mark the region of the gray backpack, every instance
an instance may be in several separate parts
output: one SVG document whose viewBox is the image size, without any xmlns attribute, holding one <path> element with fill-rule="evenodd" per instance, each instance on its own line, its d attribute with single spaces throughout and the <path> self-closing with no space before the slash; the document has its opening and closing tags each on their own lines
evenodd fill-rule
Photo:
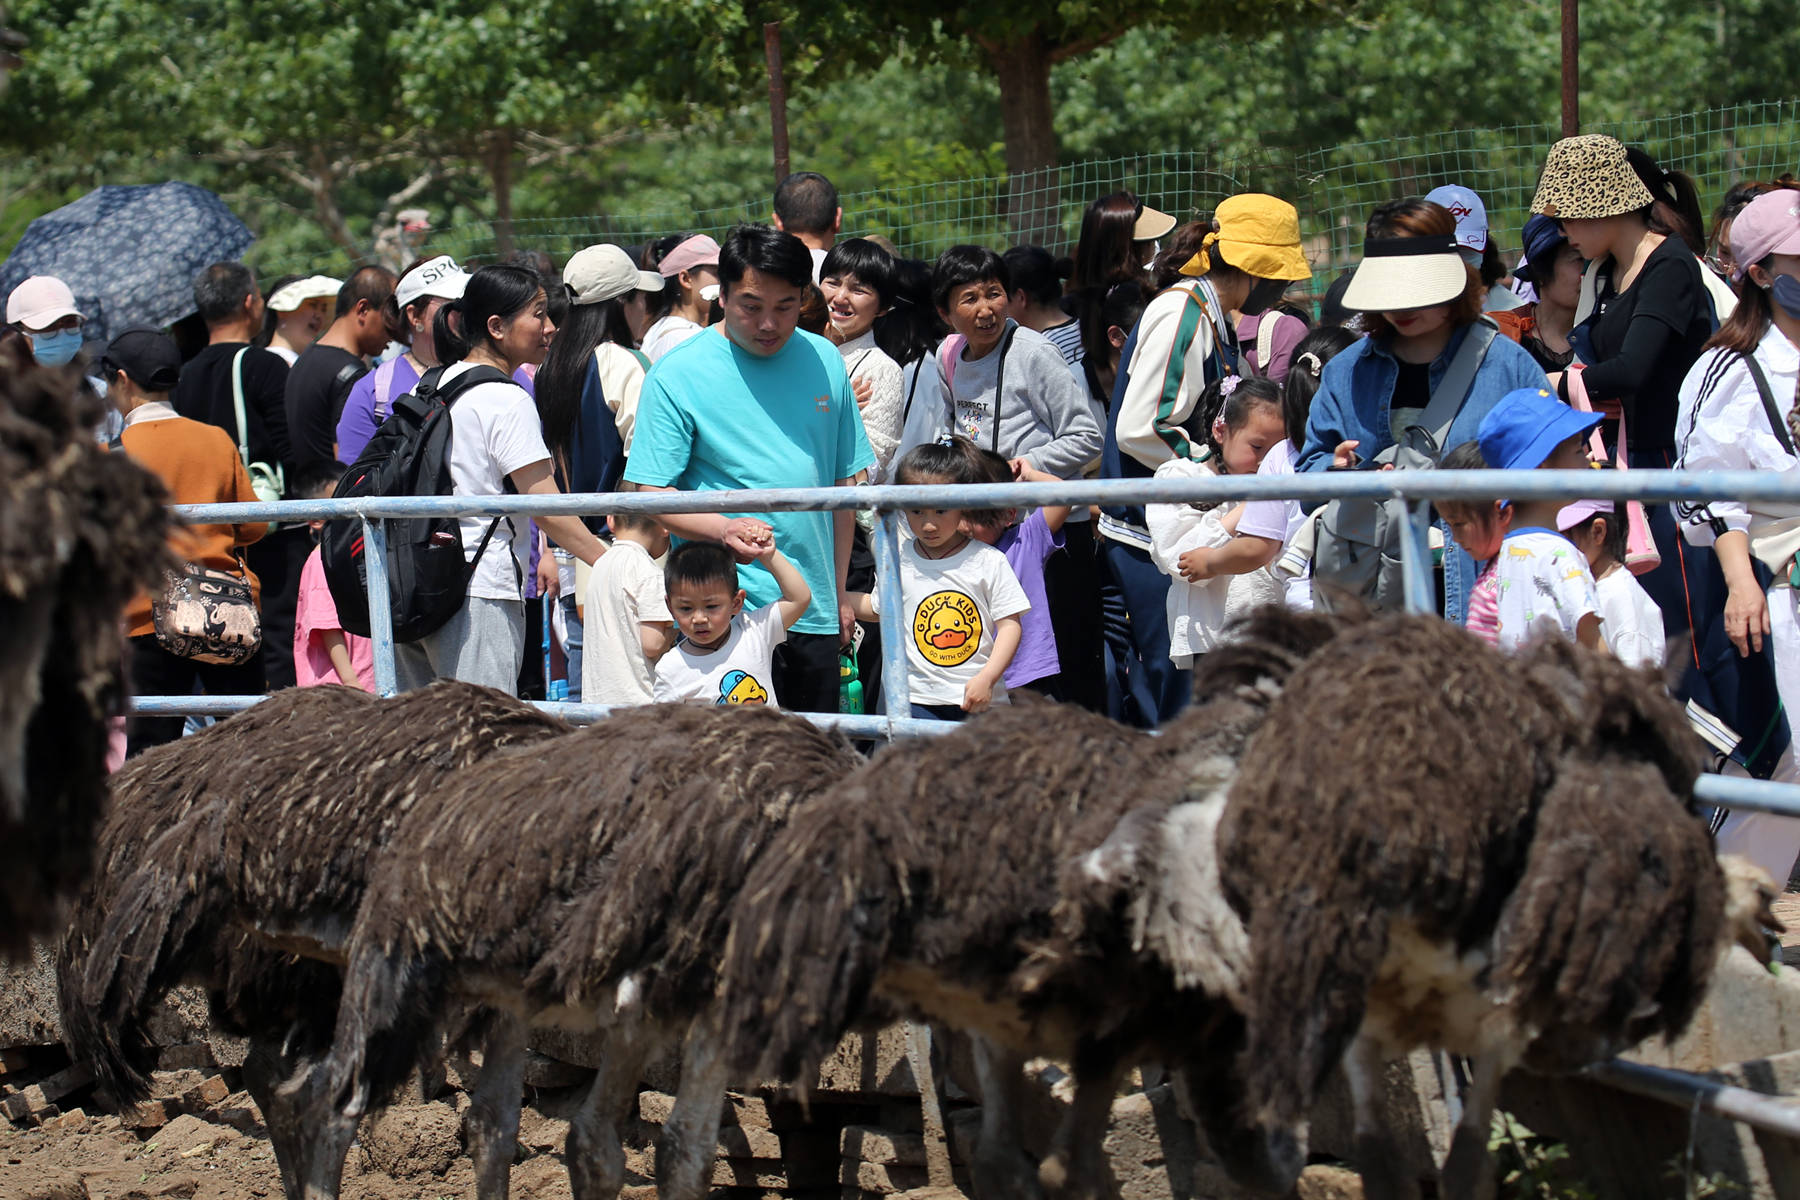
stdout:
<svg viewBox="0 0 1800 1200">
<path fill-rule="evenodd" d="M 1319 517 L 1312 561 L 1315 606 L 1327 612 L 1346 607 L 1346 601 L 1376 611 L 1398 611 L 1406 607 L 1401 548 L 1408 520 L 1408 502 L 1396 498 L 1383 500 L 1348 498 L 1326 502 Z M 1357 470 L 1378 470 L 1390 464 L 1396 470 L 1434 469 L 1445 448 L 1443 442 L 1499 329 L 1485 316 L 1471 328 L 1433 393 L 1417 424 L 1405 428 L 1399 441 L 1360 465 Z"/>
</svg>

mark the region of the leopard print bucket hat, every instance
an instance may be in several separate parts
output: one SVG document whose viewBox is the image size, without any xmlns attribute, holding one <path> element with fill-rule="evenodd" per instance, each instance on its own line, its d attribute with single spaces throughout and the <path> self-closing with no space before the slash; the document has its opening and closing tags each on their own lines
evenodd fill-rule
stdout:
<svg viewBox="0 0 1800 1200">
<path fill-rule="evenodd" d="M 1560 219 L 1592 219 L 1614 216 L 1644 209 L 1654 201 L 1651 193 L 1629 165 L 1623 143 L 1607 135 L 1583 135 L 1561 139 L 1550 149 L 1532 204 L 1532 211 Z"/>
</svg>

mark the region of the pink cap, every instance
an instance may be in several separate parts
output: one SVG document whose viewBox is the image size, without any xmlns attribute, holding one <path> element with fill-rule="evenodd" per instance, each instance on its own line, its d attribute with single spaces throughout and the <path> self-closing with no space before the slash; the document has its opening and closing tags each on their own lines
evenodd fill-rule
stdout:
<svg viewBox="0 0 1800 1200">
<path fill-rule="evenodd" d="M 672 278 L 680 272 L 699 266 L 718 266 L 720 246 L 714 239 L 703 234 L 686 239 L 669 252 L 659 265 L 659 273 L 666 278 Z"/>
<path fill-rule="evenodd" d="M 1614 502 L 1610 500 L 1583 499 L 1565 506 L 1558 511 L 1556 523 L 1559 531 L 1568 531 L 1596 514 L 1612 514 L 1615 510 Z"/>
<path fill-rule="evenodd" d="M 1791 254 L 1800 253 L 1800 191 L 1783 188 L 1758 195 L 1732 221 L 1730 238 L 1733 255 L 1738 265 L 1735 277 L 1741 279 L 1748 267 L 1775 253 Z"/>
<path fill-rule="evenodd" d="M 75 306 L 73 294 L 67 284 L 55 277 L 40 275 L 27 278 L 12 291 L 7 300 L 6 321 L 39 332 L 68 316 L 86 319 Z"/>
</svg>

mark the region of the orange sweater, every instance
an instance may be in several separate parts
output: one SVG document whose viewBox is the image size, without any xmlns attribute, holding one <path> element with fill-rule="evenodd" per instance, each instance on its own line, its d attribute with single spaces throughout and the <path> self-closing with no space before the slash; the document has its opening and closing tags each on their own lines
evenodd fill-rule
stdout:
<svg viewBox="0 0 1800 1200">
<path fill-rule="evenodd" d="M 122 447 L 132 459 L 158 476 L 169 490 L 172 503 L 255 503 L 257 499 L 230 435 L 218 427 L 180 417 L 134 421 L 121 434 Z M 268 527 L 264 524 L 179 526 L 171 532 L 170 547 L 182 560 L 246 575 L 260 603 L 260 584 L 253 572 L 241 565 L 234 551 L 261 538 Z M 140 592 L 125 612 L 129 637 L 153 634 L 150 595 Z"/>
</svg>

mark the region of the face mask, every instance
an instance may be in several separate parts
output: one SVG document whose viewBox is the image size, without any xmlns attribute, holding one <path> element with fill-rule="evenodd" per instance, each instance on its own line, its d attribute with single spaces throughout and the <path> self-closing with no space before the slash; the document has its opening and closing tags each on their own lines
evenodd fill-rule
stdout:
<svg viewBox="0 0 1800 1200">
<path fill-rule="evenodd" d="M 1770 291 L 1775 303 L 1791 317 L 1800 318 L 1800 279 L 1787 275 L 1776 275 L 1773 280 Z"/>
<path fill-rule="evenodd" d="M 1289 285 L 1286 281 L 1271 279 L 1257 279 L 1239 310 L 1245 315 L 1258 315 L 1265 312 L 1279 302 Z"/>
<path fill-rule="evenodd" d="M 49 367 L 61 366 L 70 362 L 81 349 L 83 339 L 79 327 L 50 333 L 27 332 L 33 347 L 33 357 L 38 364 Z"/>
<path fill-rule="evenodd" d="M 700 290 L 699 294 L 702 300 L 710 304 L 718 299 L 720 292 L 720 284 L 714 284 L 704 285 Z"/>
</svg>

